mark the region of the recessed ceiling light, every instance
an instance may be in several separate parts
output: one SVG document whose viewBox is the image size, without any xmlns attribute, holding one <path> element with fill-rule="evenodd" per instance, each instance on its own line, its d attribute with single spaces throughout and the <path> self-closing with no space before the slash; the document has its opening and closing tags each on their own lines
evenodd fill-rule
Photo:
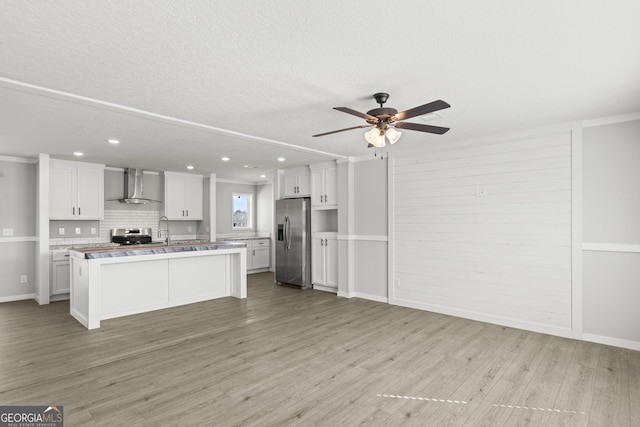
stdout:
<svg viewBox="0 0 640 427">
<path fill-rule="evenodd" d="M 189 165 L 188 164 L 187 169 L 192 170 L 195 168 L 193 167 L 195 166 Z"/>
<path fill-rule="evenodd" d="M 224 156 L 226 157 L 222 157 L 221 160 L 225 162 L 229 161 L 230 159 L 231 158 Z"/>
<path fill-rule="evenodd" d="M 116 139 L 110 139 L 108 141 L 110 144 L 114 144 L 115 145 L 120 143 L 120 141 Z"/>
<path fill-rule="evenodd" d="M 242 167 L 246 168 L 253 169 L 259 168 L 261 166 L 249 164 L 246 164 Z"/>
<path fill-rule="evenodd" d="M 266 178 L 266 175 L 262 174 L 261 176 L 260 174 L 260 178 Z"/>
<path fill-rule="evenodd" d="M 72 155 L 79 157 L 85 155 L 81 152 L 77 151 L 72 153 L 74 154 Z"/>
<path fill-rule="evenodd" d="M 285 161 L 285 158 L 283 157 L 280 157 L 276 159 L 278 160 L 276 161 L 283 162 Z"/>
</svg>

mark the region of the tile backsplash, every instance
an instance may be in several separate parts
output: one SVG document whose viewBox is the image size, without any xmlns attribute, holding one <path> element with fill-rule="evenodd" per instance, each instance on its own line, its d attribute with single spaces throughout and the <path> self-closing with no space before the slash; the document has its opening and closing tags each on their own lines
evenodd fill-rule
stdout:
<svg viewBox="0 0 640 427">
<path fill-rule="evenodd" d="M 110 233 L 111 229 L 124 227 L 131 228 L 151 228 L 154 234 L 154 239 L 158 229 L 158 223 L 160 216 L 160 212 L 156 211 L 149 211 L 113 210 L 104 210 L 104 219 L 100 223 L 100 237 L 107 240 L 110 240 Z"/>
<path fill-rule="evenodd" d="M 98 221 L 50 221 L 50 241 L 54 244 L 109 242 L 111 238 L 110 233 L 112 228 L 151 228 L 154 240 L 158 239 L 157 235 L 160 212 L 156 210 L 104 210 L 104 220 Z M 197 235 L 198 221 L 170 221 L 170 230 L 172 239 L 189 239 L 202 238 L 209 239 L 208 235 Z M 60 227 L 65 230 L 64 236 L 59 233 Z M 75 234 L 76 228 L 80 229 L 80 234 Z M 90 232 L 95 228 L 96 234 Z"/>
</svg>

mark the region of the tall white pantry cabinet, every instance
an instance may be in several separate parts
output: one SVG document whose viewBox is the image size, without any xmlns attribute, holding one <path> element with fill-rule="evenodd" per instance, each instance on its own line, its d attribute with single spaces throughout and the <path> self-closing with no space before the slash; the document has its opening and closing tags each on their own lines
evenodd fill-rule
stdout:
<svg viewBox="0 0 640 427">
<path fill-rule="evenodd" d="M 338 204 L 337 167 L 336 162 L 327 162 L 318 164 L 310 165 L 311 177 L 311 216 L 312 238 L 311 252 L 312 260 L 312 282 L 314 289 L 337 293 L 338 289 L 338 255 L 337 226 Z"/>
</svg>

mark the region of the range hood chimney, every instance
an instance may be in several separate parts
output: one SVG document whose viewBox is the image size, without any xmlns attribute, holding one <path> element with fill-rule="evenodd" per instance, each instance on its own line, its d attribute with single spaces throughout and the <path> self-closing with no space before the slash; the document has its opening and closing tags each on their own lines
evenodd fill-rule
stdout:
<svg viewBox="0 0 640 427">
<path fill-rule="evenodd" d="M 143 170 L 138 168 L 125 168 L 124 172 L 125 176 L 124 183 L 124 198 L 118 200 L 122 203 L 133 204 L 145 204 L 151 202 L 161 202 L 157 200 L 148 199 L 143 197 Z"/>
</svg>

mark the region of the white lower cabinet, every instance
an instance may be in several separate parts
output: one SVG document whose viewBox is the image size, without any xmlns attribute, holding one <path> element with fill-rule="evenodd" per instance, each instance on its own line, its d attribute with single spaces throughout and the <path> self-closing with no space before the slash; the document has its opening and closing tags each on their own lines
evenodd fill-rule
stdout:
<svg viewBox="0 0 640 427">
<path fill-rule="evenodd" d="M 264 270 L 270 268 L 270 239 L 265 238 L 263 239 L 254 239 L 247 242 L 247 270 L 252 273 L 255 270 Z"/>
<path fill-rule="evenodd" d="M 244 243 L 246 243 L 246 269 L 248 274 L 249 274 L 267 271 L 270 267 L 270 238 L 228 238 L 223 241 L 234 241 Z"/>
<path fill-rule="evenodd" d="M 321 287 L 334 288 L 337 292 L 338 282 L 338 260 L 337 233 L 329 232 L 319 232 L 314 234 L 312 242 L 312 283 Z"/>
<path fill-rule="evenodd" d="M 65 251 L 51 251 L 51 260 L 50 295 L 68 294 L 70 291 L 70 264 L 68 251 L 64 250 Z"/>
</svg>

